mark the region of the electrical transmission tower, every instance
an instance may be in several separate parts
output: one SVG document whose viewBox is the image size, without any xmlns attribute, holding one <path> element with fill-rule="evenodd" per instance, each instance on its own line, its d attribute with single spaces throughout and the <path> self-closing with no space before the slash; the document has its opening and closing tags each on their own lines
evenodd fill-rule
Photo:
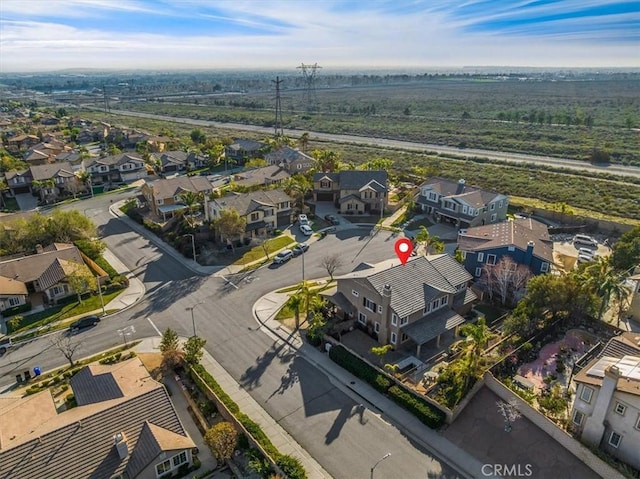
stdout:
<svg viewBox="0 0 640 479">
<path fill-rule="evenodd" d="M 312 65 L 303 63 L 296 68 L 301 69 L 305 82 L 305 97 L 306 109 L 308 112 L 316 110 L 317 106 L 317 99 L 315 86 L 315 82 L 317 75 L 317 71 L 322 68 L 316 62 Z"/>
<path fill-rule="evenodd" d="M 106 88 L 106 85 L 103 84 L 103 93 L 104 107 L 104 111 L 105 113 L 110 112 L 110 108 L 109 101 Z"/>
<path fill-rule="evenodd" d="M 283 81 L 276 77 L 276 80 L 272 80 L 276 87 L 276 98 L 275 96 L 276 103 L 275 112 L 274 135 L 277 136 L 283 136 L 283 130 L 282 109 L 281 104 L 280 85 Z"/>
</svg>

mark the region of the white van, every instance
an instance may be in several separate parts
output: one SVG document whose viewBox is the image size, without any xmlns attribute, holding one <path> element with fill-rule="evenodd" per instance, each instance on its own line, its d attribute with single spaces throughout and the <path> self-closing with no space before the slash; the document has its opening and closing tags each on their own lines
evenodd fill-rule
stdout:
<svg viewBox="0 0 640 479">
<path fill-rule="evenodd" d="M 582 244 L 595 248 L 599 247 L 598 246 L 598 242 L 593 238 L 587 235 L 578 234 L 574 236 L 573 241 L 574 244 Z"/>
</svg>

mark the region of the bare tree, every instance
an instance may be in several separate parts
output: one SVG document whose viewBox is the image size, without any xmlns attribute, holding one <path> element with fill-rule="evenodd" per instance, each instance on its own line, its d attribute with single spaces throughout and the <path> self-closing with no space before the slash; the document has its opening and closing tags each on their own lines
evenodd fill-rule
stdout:
<svg viewBox="0 0 640 479">
<path fill-rule="evenodd" d="M 73 341 L 73 337 L 68 333 L 64 332 L 58 334 L 51 337 L 50 342 L 51 345 L 60 351 L 69 362 L 71 367 L 75 365 L 73 357 L 77 350 L 82 344 L 80 341 Z"/>
<path fill-rule="evenodd" d="M 491 301 L 496 294 L 502 305 L 506 305 L 508 301 L 513 300 L 519 292 L 523 290 L 531 276 L 531 272 L 529 268 L 523 265 L 518 265 L 510 256 L 504 256 L 497 264 L 493 265 L 485 264 L 483 267 L 482 281 Z"/>
<path fill-rule="evenodd" d="M 341 258 L 338 254 L 326 255 L 322 260 L 321 264 L 326 270 L 330 277 L 330 280 L 333 281 L 335 271 L 340 267 L 341 267 L 343 263 Z"/>
</svg>

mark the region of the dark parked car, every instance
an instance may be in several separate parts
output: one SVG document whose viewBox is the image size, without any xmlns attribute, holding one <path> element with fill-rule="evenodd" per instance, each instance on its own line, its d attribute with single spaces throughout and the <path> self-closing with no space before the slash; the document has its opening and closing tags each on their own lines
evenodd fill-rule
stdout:
<svg viewBox="0 0 640 479">
<path fill-rule="evenodd" d="M 97 325 L 100 321 L 99 317 L 95 315 L 90 315 L 81 318 L 71 324 L 69 328 L 69 332 L 76 332 L 82 329 L 90 327 Z"/>
<path fill-rule="evenodd" d="M 337 225 L 341 223 L 340 222 L 339 220 L 336 216 L 329 214 L 324 216 L 324 219 L 328 222 L 333 225 Z"/>
<path fill-rule="evenodd" d="M 305 243 L 297 243 L 292 249 L 294 256 L 297 256 L 305 252 L 309 249 L 309 245 Z"/>
</svg>

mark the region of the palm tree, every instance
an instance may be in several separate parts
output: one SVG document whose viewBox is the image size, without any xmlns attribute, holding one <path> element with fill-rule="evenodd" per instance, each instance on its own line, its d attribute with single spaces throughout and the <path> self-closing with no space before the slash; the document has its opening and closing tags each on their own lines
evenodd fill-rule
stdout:
<svg viewBox="0 0 640 479">
<path fill-rule="evenodd" d="M 300 211 L 304 212 L 304 199 L 306 195 L 313 187 L 311 183 L 305 176 L 301 175 L 294 175 L 286 180 L 283 187 L 284 191 L 288 194 L 292 196 L 296 196 L 299 202 Z"/>
<path fill-rule="evenodd" d="M 201 209 L 203 198 L 203 193 L 199 192 L 187 191 L 183 191 L 179 196 L 182 201 L 186 207 L 184 216 L 188 224 L 192 227 L 194 226 L 193 221 L 193 214 Z"/>
<path fill-rule="evenodd" d="M 295 319 L 295 326 L 297 330 L 300 325 L 300 310 L 304 303 L 304 299 L 303 295 L 299 292 L 290 296 L 286 304 L 294 311 Z"/>
<path fill-rule="evenodd" d="M 601 298 L 601 302 L 598 314 L 598 320 L 602 320 L 605 311 L 609 301 L 613 293 L 621 297 L 622 293 L 619 288 L 623 288 L 619 274 L 615 271 L 608 258 L 599 258 L 598 261 L 586 267 L 584 271 L 583 278 L 588 286 L 591 287 L 595 294 Z"/>
<path fill-rule="evenodd" d="M 340 170 L 340 155 L 334 151 L 328 150 L 313 150 L 312 155 L 315 160 L 315 167 L 316 171 L 321 172 L 334 172 Z"/>
<path fill-rule="evenodd" d="M 464 361 L 466 362 L 468 374 L 464 382 L 468 385 L 470 377 L 478 377 L 480 374 L 479 362 L 490 337 L 491 333 L 489 329 L 486 325 L 486 321 L 484 317 L 480 317 L 475 324 L 467 324 L 461 329 L 461 333 L 467 338 L 467 342 L 464 348 Z"/>
<path fill-rule="evenodd" d="M 301 136 L 298 141 L 302 149 L 303 154 L 304 152 L 305 154 L 310 140 L 310 136 L 308 132 L 304 132 Z"/>
<path fill-rule="evenodd" d="M 444 243 L 436 236 L 431 236 L 428 231 L 424 225 L 420 226 L 418 234 L 415 237 L 415 241 L 419 244 L 424 244 L 425 248 L 425 254 L 429 254 L 431 252 L 435 254 L 443 253 L 444 249 Z"/>
</svg>

